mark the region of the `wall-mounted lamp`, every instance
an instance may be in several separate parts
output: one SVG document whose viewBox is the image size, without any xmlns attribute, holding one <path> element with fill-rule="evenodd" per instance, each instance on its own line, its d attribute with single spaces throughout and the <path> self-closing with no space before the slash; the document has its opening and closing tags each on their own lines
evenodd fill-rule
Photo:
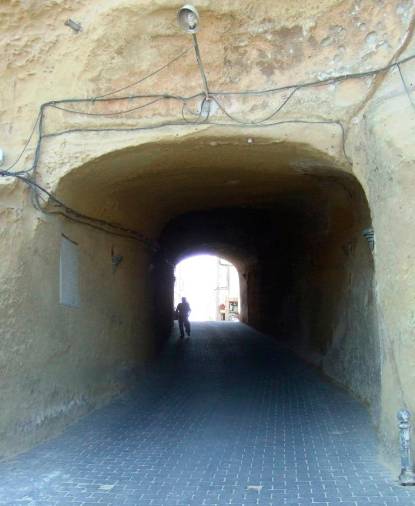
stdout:
<svg viewBox="0 0 415 506">
<path fill-rule="evenodd" d="M 193 5 L 186 4 L 178 10 L 177 17 L 177 21 L 179 26 L 184 32 L 192 35 L 196 58 L 204 85 L 206 99 L 210 106 L 209 88 L 200 53 L 196 34 L 199 29 L 199 24 L 200 18 L 197 10 Z"/>
<path fill-rule="evenodd" d="M 374 251 L 375 244 L 375 240 L 374 229 L 372 228 L 367 228 L 362 231 L 362 235 L 364 236 L 368 243 L 369 247 L 372 252 Z"/>
<path fill-rule="evenodd" d="M 199 15 L 197 9 L 193 6 L 187 4 L 180 8 L 177 14 L 177 21 L 180 28 L 187 33 L 191 33 L 192 34 L 196 33 L 199 29 Z"/>
<path fill-rule="evenodd" d="M 123 260 L 123 257 L 124 256 L 115 254 L 114 246 L 112 246 L 111 250 L 111 254 L 112 272 L 114 273 Z"/>
<path fill-rule="evenodd" d="M 112 258 L 112 268 L 114 274 L 116 270 L 123 260 L 123 256 L 121 255 L 113 255 Z"/>
</svg>

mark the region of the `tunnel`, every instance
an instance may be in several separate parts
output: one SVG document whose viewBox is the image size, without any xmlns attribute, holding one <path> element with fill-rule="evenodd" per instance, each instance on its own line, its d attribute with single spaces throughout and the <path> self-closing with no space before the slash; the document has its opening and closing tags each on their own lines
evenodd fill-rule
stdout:
<svg viewBox="0 0 415 506">
<path fill-rule="evenodd" d="M 286 2 L 199 2 L 200 31 L 184 33 L 175 21 L 179 3 L 117 1 L 96 3 L 43 2 L 42 8 L 33 9 L 34 2 L 10 2 L 4 13 L 5 79 L 0 149 L 1 345 L 0 352 L 0 460 L 25 452 L 20 463 L 0 466 L 5 493 L 0 486 L 0 502 L 44 501 L 42 485 L 66 495 L 81 489 L 82 503 L 94 493 L 128 494 L 131 483 L 139 484 L 140 501 L 167 504 L 280 504 L 301 499 L 301 504 L 387 500 L 397 483 L 384 480 L 376 464 L 379 452 L 398 476 L 400 451 L 415 450 L 407 419 L 415 410 L 415 296 L 414 173 L 414 21 L 413 2 L 360 1 Z M 174 318 L 175 270 L 180 263 L 198 254 L 214 255 L 235 266 L 239 277 L 238 321 L 192 322 L 191 338 L 182 340 Z M 405 490 L 394 502 L 414 500 Z M 225 480 L 228 495 L 215 499 Z"/>
<path fill-rule="evenodd" d="M 19 314 L 31 315 L 30 319 L 14 319 L 14 307 L 8 313 L 17 352 L 8 363 L 9 380 L 3 392 L 9 407 L 0 427 L 8 437 L 4 438 L 3 454 L 25 448 L 60 431 L 62 427 L 123 392 L 136 387 L 175 339 L 173 314 L 175 265 L 189 256 L 201 253 L 215 255 L 233 263 L 239 274 L 240 300 L 240 326 L 270 337 L 275 345 L 288 350 L 368 406 L 375 424 L 379 422 L 381 387 L 381 347 L 379 343 L 373 253 L 373 229 L 367 196 L 339 145 L 339 130 L 332 125 L 315 127 L 294 124 L 281 129 L 241 130 L 217 126 L 179 127 L 125 134 L 117 140 L 112 133 L 72 134 L 69 141 L 60 136 L 44 140 L 42 165 L 37 181 L 65 206 L 43 196 L 36 211 L 26 210 L 18 233 L 24 243 L 13 260 L 22 269 L 9 282 L 19 296 Z M 74 156 L 74 146 L 79 148 L 79 156 Z M 32 251 L 29 263 L 25 251 Z"/>
<path fill-rule="evenodd" d="M 129 244 L 127 252 L 110 237 L 111 245 L 98 244 L 126 261 L 118 267 L 125 272 L 126 279 L 119 298 L 137 300 L 131 309 L 134 315 L 123 314 L 133 322 L 133 332 L 146 334 L 146 345 L 140 344 L 142 358 L 149 353 L 157 354 L 169 339 L 173 322 L 174 267 L 179 262 L 193 253 L 210 253 L 227 259 L 238 268 L 241 293 L 241 321 L 273 338 L 322 370 L 336 382 L 346 388 L 376 411 L 380 386 L 380 355 L 376 329 L 372 251 L 365 232 L 371 228 L 370 212 L 364 191 L 354 175 L 331 154 L 306 142 L 273 141 L 265 136 L 226 137 L 204 133 L 161 142 L 144 142 L 141 146 L 112 151 L 66 172 L 56 185 L 56 192 L 61 200 L 85 215 L 121 224 L 129 229 L 143 231 L 158 247 L 145 251 L 142 244 Z M 140 258 L 139 267 L 125 264 L 133 250 Z M 65 222 L 69 235 L 80 228 L 77 224 Z"/>
</svg>

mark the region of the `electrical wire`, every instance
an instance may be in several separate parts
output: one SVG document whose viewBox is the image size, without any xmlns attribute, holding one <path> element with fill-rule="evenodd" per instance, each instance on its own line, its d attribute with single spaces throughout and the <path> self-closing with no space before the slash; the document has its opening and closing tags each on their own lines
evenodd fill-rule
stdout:
<svg viewBox="0 0 415 506">
<path fill-rule="evenodd" d="M 126 114 L 134 111 L 142 109 L 160 101 L 165 97 L 158 97 L 151 101 L 141 105 L 132 108 L 114 112 L 108 113 L 92 113 L 84 111 L 74 110 L 63 107 L 55 104 L 51 104 L 50 107 L 66 112 L 74 114 L 89 116 L 105 117 L 118 115 L 122 114 Z"/>
<path fill-rule="evenodd" d="M 403 74 L 401 68 L 400 64 L 398 63 L 397 65 L 402 83 L 404 87 L 406 94 L 411 105 L 415 110 L 415 104 L 413 101 L 410 91 Z"/>
<path fill-rule="evenodd" d="M 186 124 L 202 124 L 207 122 L 210 116 L 211 106 L 211 98 L 206 96 L 205 96 L 200 104 L 199 111 L 197 114 L 189 110 L 187 106 L 187 102 L 183 102 L 181 111 L 181 115 L 183 120 Z M 184 111 L 186 108 L 189 113 L 193 116 L 197 118 L 197 119 L 193 121 L 186 119 Z M 206 117 L 201 121 L 200 119 L 204 110 L 205 103 L 209 105 L 206 112 Z"/>
<path fill-rule="evenodd" d="M 271 119 L 279 113 L 286 105 L 299 88 L 294 88 L 285 100 L 273 112 L 260 120 L 250 121 L 245 121 L 238 118 L 230 114 L 214 95 L 212 95 L 212 99 L 218 106 L 221 111 L 231 120 L 244 125 L 256 125 L 265 123 Z"/>
<path fill-rule="evenodd" d="M 46 102 L 42 105 L 50 106 L 58 104 L 83 103 L 92 103 L 120 101 L 130 101 L 135 99 L 150 98 L 154 98 L 175 99 L 180 101 L 187 100 L 187 101 L 196 98 L 205 96 L 205 93 L 199 92 L 189 96 L 185 96 L 175 95 L 167 93 L 151 93 L 141 94 L 127 95 L 118 97 L 100 98 L 93 98 L 89 97 L 83 98 L 69 98 L 57 100 Z"/>
<path fill-rule="evenodd" d="M 123 87 L 95 97 L 95 100 L 113 95 L 120 92 L 137 85 L 152 77 L 165 69 L 183 56 L 190 51 L 191 47 L 184 50 L 179 54 L 175 57 L 159 68 L 136 81 L 127 85 Z"/>
<path fill-rule="evenodd" d="M 325 79 L 287 85 L 267 89 L 259 90 L 229 91 L 210 91 L 210 95 L 259 95 L 273 93 L 288 90 L 294 88 L 300 89 L 317 86 L 323 86 L 350 79 L 358 79 L 372 76 L 389 70 L 414 59 L 415 59 L 415 54 L 414 54 L 400 60 L 378 68 L 361 72 L 341 74 L 336 76 L 329 77 Z"/>
<path fill-rule="evenodd" d="M 18 163 L 22 157 L 28 147 L 29 144 L 33 136 L 41 116 L 41 112 L 40 109 L 30 134 L 22 150 L 16 159 L 10 166 L 5 169 L 5 171 L 11 171 Z M 28 171 L 19 171 L 19 175 L 20 174 L 27 172 Z"/>
<path fill-rule="evenodd" d="M 122 225 L 104 220 L 90 217 L 79 212 L 68 206 L 45 188 L 28 177 L 16 173 L 12 175 L 37 191 L 42 192 L 38 196 L 44 200 L 42 194 L 44 194 L 51 200 L 53 204 L 64 211 L 53 211 L 45 209 L 43 206 L 36 206 L 37 209 L 47 214 L 60 215 L 73 221 L 79 222 L 83 224 L 91 227 L 111 234 L 134 239 L 149 245 L 155 251 L 159 249 L 157 243 L 140 232 L 122 226 Z M 0 176 L 10 176 L 9 172 L 4 170 L 0 170 Z M 108 230 L 106 227 L 114 230 Z"/>
<path fill-rule="evenodd" d="M 208 83 L 206 75 L 203 64 L 203 62 L 201 57 L 196 33 L 192 33 L 192 39 L 196 57 L 196 59 L 199 69 L 204 86 L 206 98 L 209 98 L 210 94 Z"/>
<path fill-rule="evenodd" d="M 397 67 L 409 98 L 412 102 L 405 80 L 400 69 L 400 65 L 415 59 L 415 55 L 411 55 L 407 57 L 379 68 L 363 72 L 343 74 L 325 79 L 290 85 L 262 90 L 249 90 L 237 92 L 227 91 L 209 91 L 210 97 L 216 98 L 216 102 L 220 108 L 220 104 L 216 96 L 234 95 L 236 96 L 247 95 L 261 95 L 289 90 L 297 90 L 314 86 L 321 86 L 348 79 L 362 78 L 374 75 L 391 69 Z M 92 103 L 102 100 L 108 101 L 117 100 L 129 100 L 137 98 L 156 98 L 174 99 L 186 102 L 205 94 L 199 93 L 188 97 L 165 94 L 154 94 L 138 95 L 118 97 L 108 97 L 111 95 L 124 90 L 144 80 L 161 71 L 179 58 L 192 48 L 187 49 L 155 71 L 136 82 L 103 95 L 91 98 L 77 98 L 46 102 L 41 107 L 45 108 L 48 106 L 58 108 L 59 104 L 91 102 Z M 33 130 L 22 151 L 14 163 L 6 169 L 10 171 L 20 160 L 26 149 L 34 133 L 41 112 L 39 112 Z M 99 113 L 88 113 L 79 111 L 79 114 L 89 115 L 93 116 Z M 279 108 L 268 117 L 271 118 L 281 110 Z M 29 173 L 36 164 L 33 164 L 31 169 L 18 173 Z M 235 121 L 242 121 L 232 117 L 227 113 L 228 117 Z M 75 114 L 77 112 L 68 110 L 67 112 L 71 112 Z M 125 113 L 131 112 L 128 108 Z M 185 118 L 182 111 L 182 118 Z M 265 117 L 262 121 L 266 121 Z"/>
<path fill-rule="evenodd" d="M 228 127 L 267 127 L 285 124 L 309 124 L 336 125 L 341 129 L 342 150 L 347 162 L 352 163 L 346 152 L 345 139 L 345 128 L 340 120 L 310 120 L 296 119 L 268 122 L 273 118 L 283 109 L 298 90 L 314 86 L 321 86 L 348 79 L 368 77 L 397 67 L 403 84 L 409 99 L 414 107 L 409 90 L 399 65 L 415 59 L 415 54 L 388 65 L 374 70 L 331 77 L 327 79 L 263 90 L 250 90 L 239 92 L 220 91 L 205 93 L 198 93 L 188 97 L 166 94 L 151 94 L 117 97 L 109 96 L 140 83 L 164 69 L 185 54 L 189 48 L 163 66 L 134 83 L 100 96 L 92 98 L 84 98 L 66 99 L 47 102 L 42 104 L 32 131 L 22 151 L 13 164 L 6 169 L 0 171 L 0 176 L 14 176 L 29 186 L 32 190 L 32 200 L 34 207 L 48 214 L 59 214 L 69 219 L 109 233 L 135 238 L 154 247 L 155 242 L 136 231 L 124 228 L 120 225 L 87 216 L 69 207 L 35 181 L 41 152 L 42 140 L 67 134 L 82 132 L 103 132 L 122 131 L 126 132 L 156 129 L 171 126 L 179 126 L 192 125 L 196 126 L 209 125 Z M 47 133 L 43 133 L 43 125 L 45 117 L 45 111 L 49 107 L 73 114 L 102 117 L 119 115 L 145 108 L 163 99 L 174 100 L 182 103 L 181 115 L 183 121 L 168 121 L 157 124 L 140 127 L 122 128 L 79 128 Z M 271 113 L 262 119 L 253 121 L 245 121 L 230 114 L 217 97 L 229 95 L 253 95 L 257 96 L 291 90 L 287 98 Z M 110 113 L 93 113 L 71 109 L 61 104 L 88 103 L 94 103 L 100 101 L 119 101 L 143 98 L 153 98 L 149 102 L 136 107 Z M 28 170 L 14 172 L 10 170 L 20 161 L 38 126 L 38 139 L 32 166 Z M 211 101 L 214 101 L 222 112 L 233 123 L 228 123 L 210 120 Z M 40 199 L 45 200 L 41 194 L 45 195 L 63 211 L 49 211 L 40 203 Z M 203 97 L 197 114 L 189 111 L 187 103 L 199 97 Z M 188 120 L 185 116 L 185 109 L 197 119 L 193 121 Z M 201 119 L 206 102 L 209 106 L 205 118 Z M 31 179 L 23 175 L 32 172 Z"/>
</svg>

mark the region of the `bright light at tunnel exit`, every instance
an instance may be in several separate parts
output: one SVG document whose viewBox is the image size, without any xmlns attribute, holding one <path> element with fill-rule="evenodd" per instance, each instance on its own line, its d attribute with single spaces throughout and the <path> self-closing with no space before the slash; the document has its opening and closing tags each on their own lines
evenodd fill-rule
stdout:
<svg viewBox="0 0 415 506">
<path fill-rule="evenodd" d="M 240 310 L 239 276 L 236 268 L 226 260 L 210 255 L 196 255 L 185 259 L 178 263 L 175 270 L 175 279 L 174 302 L 176 308 L 182 297 L 186 297 L 191 307 L 190 321 L 237 320 Z"/>
</svg>

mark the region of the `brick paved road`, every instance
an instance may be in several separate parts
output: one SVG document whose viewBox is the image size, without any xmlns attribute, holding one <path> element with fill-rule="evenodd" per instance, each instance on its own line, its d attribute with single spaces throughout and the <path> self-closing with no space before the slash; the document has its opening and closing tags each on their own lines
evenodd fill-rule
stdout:
<svg viewBox="0 0 415 506">
<path fill-rule="evenodd" d="M 285 352 L 278 352 L 272 340 L 237 323 L 195 324 L 193 339 L 182 342 L 174 340 L 136 392 L 121 398 L 70 427 L 63 435 L 12 461 L 0 464 L 0 504 L 15 505 L 134 505 L 145 506 L 196 505 L 334 505 L 338 506 L 365 505 L 415 505 L 415 490 L 397 486 L 392 476 L 377 462 L 375 438 L 366 411 L 346 394 L 324 381 L 311 369 Z"/>
</svg>

